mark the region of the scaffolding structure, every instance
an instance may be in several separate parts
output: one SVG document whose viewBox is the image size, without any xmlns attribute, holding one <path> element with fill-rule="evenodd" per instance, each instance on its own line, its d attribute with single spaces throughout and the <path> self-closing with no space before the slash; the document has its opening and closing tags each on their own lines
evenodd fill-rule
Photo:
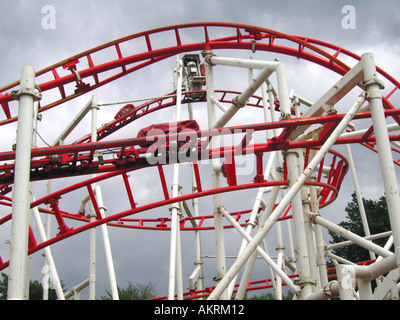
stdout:
<svg viewBox="0 0 400 320">
<path fill-rule="evenodd" d="M 48 273 L 59 299 L 79 298 L 79 292 L 88 285 L 90 299 L 96 298 L 96 229 L 100 227 L 103 238 L 112 298 L 118 299 L 117 280 L 110 243 L 109 228 L 121 228 L 151 232 L 169 232 L 168 293 L 160 299 L 243 299 L 247 290 L 273 288 L 277 299 L 282 299 L 284 284 L 294 293 L 294 299 L 362 299 L 398 299 L 400 273 L 400 201 L 396 171 L 398 166 L 400 110 L 394 106 L 400 83 L 376 65 L 372 53 L 357 55 L 343 48 L 314 39 L 288 35 L 260 27 L 229 23 L 193 23 L 150 30 L 113 41 L 71 57 L 37 72 L 29 64 L 23 67 L 20 80 L 0 88 L 0 102 L 3 111 L 0 126 L 5 127 L 17 122 L 16 146 L 13 150 L 0 152 L 0 205 L 12 212 L 0 217 L 0 225 L 11 229 L 9 258 L 0 257 L 0 270 L 8 269 L 8 299 L 26 299 L 29 276 L 29 255 L 41 252 L 45 255 Z M 101 91 L 97 91 L 66 128 L 57 133 L 58 137 L 51 146 L 36 147 L 38 117 L 42 113 L 142 69 L 155 65 L 163 60 L 170 61 L 174 77 L 174 87 L 171 93 L 149 99 L 117 102 L 125 106 L 106 124 L 98 126 L 98 114 L 105 105 L 97 101 Z M 381 234 L 370 233 L 357 176 L 361 174 L 352 156 L 352 145 L 365 146 L 365 157 L 378 156 L 380 177 L 387 203 L 391 229 Z M 285 59 L 264 60 L 225 56 L 224 52 L 268 53 L 295 58 L 328 70 L 340 78 L 327 90 L 321 92 L 315 102 L 289 88 Z M 90 267 L 88 279 L 64 294 L 51 251 L 52 245 L 83 232 L 90 232 Z M 326 218 L 323 211 L 336 204 L 345 175 L 351 173 L 366 236 L 357 235 Z M 148 128 L 146 135 L 115 140 L 105 138 L 127 126 L 131 126 L 168 108 L 170 117 L 162 126 Z M 133 183 L 128 174 L 151 168 L 158 185 L 154 187 L 157 200 L 138 197 L 133 191 Z M 216 87 L 215 78 L 221 70 L 243 69 L 247 76 L 247 86 L 240 91 Z M 101 186 L 111 180 L 121 181 L 115 187 L 120 197 L 128 199 L 129 208 L 115 208 L 107 216 Z M 195 266 L 188 279 L 183 279 L 182 232 L 194 233 Z M 48 195 L 35 199 L 34 181 L 52 181 L 66 177 L 82 177 L 81 181 L 55 191 L 49 188 Z M 371 259 L 365 262 L 349 261 L 332 253 L 333 248 L 343 245 L 357 245 L 369 250 Z M 216 268 L 212 286 L 207 286 L 205 256 L 201 248 L 211 237 L 215 252 Z M 66 139 L 88 113 L 91 117 L 91 131 L 76 141 L 66 144 Z M 228 228 L 235 229 L 240 243 L 232 263 L 228 262 L 226 232 Z M 66 210 L 61 199 L 72 192 L 81 194 L 78 213 Z M 257 258 L 264 261 L 268 279 L 251 280 Z M 329 245 L 323 236 L 326 229 L 349 240 L 341 244 Z M 58 234 L 51 234 L 42 223 L 45 216 L 48 225 L 53 219 L 58 227 Z M 233 199 L 251 201 L 249 209 L 235 208 Z M 204 123 L 206 127 L 187 128 L 179 127 L 186 121 Z M 148 217 L 145 213 L 161 207 L 164 216 Z M 334 278 L 328 274 L 327 260 L 334 262 Z M 386 245 L 381 247 L 370 240 L 387 237 Z M 251 163 L 252 171 L 240 170 L 238 163 Z M 190 166 L 190 177 L 182 176 L 182 165 Z M 276 252 L 269 254 L 268 243 L 277 242 Z M 172 182 L 167 179 L 166 170 L 172 170 Z M 82 223 L 77 227 L 70 227 L 71 220 Z M 346 156 L 336 149 L 345 145 Z M 349 93 L 356 97 L 349 105 Z M 102 56 L 102 63 L 97 63 L 97 56 Z M 88 203 L 89 213 L 84 213 Z"/>
</svg>

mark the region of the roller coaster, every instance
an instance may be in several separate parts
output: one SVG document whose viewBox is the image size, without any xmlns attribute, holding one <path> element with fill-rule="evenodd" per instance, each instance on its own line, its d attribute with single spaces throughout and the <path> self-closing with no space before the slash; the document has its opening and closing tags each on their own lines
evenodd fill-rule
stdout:
<svg viewBox="0 0 400 320">
<path fill-rule="evenodd" d="M 400 82 L 375 65 L 373 53 L 357 55 L 343 48 L 319 40 L 285 34 L 260 27 L 231 23 L 208 22 L 175 25 L 142 32 L 113 41 L 73 56 L 36 72 L 25 65 L 20 80 L 0 88 L 1 111 L 0 126 L 6 128 L 14 123 L 18 124 L 16 145 L 12 149 L 0 152 L 0 206 L 10 213 L 0 216 L 0 226 L 10 229 L 10 257 L 0 257 L 0 270 L 9 270 L 8 299 L 26 299 L 27 256 L 43 252 L 58 299 L 66 299 L 88 285 L 91 299 L 95 299 L 95 266 L 86 281 L 67 294 L 63 292 L 52 253 L 54 244 L 84 232 L 95 232 L 96 228 L 103 228 L 112 297 L 118 299 L 117 285 L 107 229 L 118 228 L 170 233 L 169 269 L 164 276 L 168 281 L 168 294 L 156 299 L 243 299 L 247 290 L 273 288 L 276 298 L 282 299 L 282 288 L 285 284 L 298 300 L 359 299 L 398 299 L 400 252 L 400 202 L 396 172 L 398 166 L 400 110 L 395 107 Z M 347 173 L 352 175 L 362 218 L 366 220 L 350 146 L 363 145 L 365 157 L 379 157 L 381 178 L 388 206 L 391 230 L 383 234 L 371 235 L 367 223 L 364 227 L 365 236 L 356 235 L 324 217 L 324 209 L 334 206 Z M 174 78 L 174 86 L 169 93 L 145 99 L 131 96 L 129 101 L 110 103 L 124 105 L 108 123 L 98 126 L 97 115 L 105 105 L 98 102 L 102 87 L 137 71 L 156 67 L 162 60 L 169 61 Z M 39 114 L 96 90 L 71 123 L 58 133 L 54 144 L 44 147 L 31 147 Z M 327 70 L 338 79 L 314 101 L 289 89 L 285 60 L 290 58 Z M 350 241 L 338 245 L 358 245 L 370 251 L 371 260 L 363 262 L 346 260 L 333 254 L 331 245 L 324 240 L 323 229 L 338 233 Z M 182 275 L 181 232 L 192 232 L 195 239 L 195 267 L 186 285 Z M 216 87 L 218 71 L 243 70 L 247 85 L 242 91 Z M 80 181 L 35 199 L 33 189 L 34 181 L 49 181 L 68 177 L 79 177 Z M 112 181 L 119 198 L 128 200 L 129 207 L 112 208 L 112 214 L 106 216 L 101 186 Z M 143 171 L 155 181 L 151 198 L 140 197 L 133 192 L 139 181 L 131 179 L 130 174 Z M 204 241 L 215 247 L 216 270 L 211 286 L 205 276 Z M 233 263 L 227 263 L 225 231 L 234 228 L 240 243 Z M 65 140 L 83 118 L 91 113 L 92 129 L 74 142 L 66 144 Z M 269 279 L 250 280 L 257 259 L 264 260 Z M 108 137 L 127 126 L 143 131 L 136 136 L 113 140 Z M 72 213 L 62 199 L 72 194 L 79 195 L 78 210 Z M 56 221 L 58 234 L 45 233 L 42 221 L 45 217 Z M 170 118 L 161 123 L 152 123 L 153 116 L 166 110 Z M 270 256 L 267 245 L 273 235 L 277 242 L 276 257 Z M 227 56 L 239 52 L 264 57 L 260 59 Z M 370 240 L 385 236 L 388 242 L 382 248 Z M 328 276 L 327 259 L 334 261 L 334 276 Z M 146 214 L 157 207 L 164 215 L 153 217 Z M 145 128 L 136 126 L 143 118 L 153 125 Z M 245 209 L 234 207 L 236 201 L 250 206 Z M 182 165 L 190 168 L 190 174 L 182 175 Z M 346 147 L 347 155 L 334 149 L 339 146 Z M 228 86 L 232 78 L 225 73 L 224 83 Z M 252 169 L 241 171 L 244 160 Z M 287 240 L 283 239 L 282 227 L 287 227 Z M 266 53 L 281 59 L 265 60 Z M 36 228 L 30 226 L 30 215 L 35 219 Z M 352 103 L 348 104 L 348 96 L 354 96 Z M 71 221 L 79 222 L 79 226 L 71 226 Z M 172 181 L 168 180 L 167 170 L 171 173 Z M 86 204 L 90 205 L 90 213 L 86 213 Z"/>
</svg>

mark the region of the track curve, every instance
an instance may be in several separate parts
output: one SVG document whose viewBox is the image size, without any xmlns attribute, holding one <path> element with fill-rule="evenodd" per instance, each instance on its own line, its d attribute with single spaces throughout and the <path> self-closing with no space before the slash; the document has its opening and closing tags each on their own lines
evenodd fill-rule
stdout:
<svg viewBox="0 0 400 320">
<path fill-rule="evenodd" d="M 151 166 L 146 160 L 148 149 L 138 148 L 143 139 L 133 138 L 122 140 L 100 141 L 135 120 L 166 108 L 176 106 L 177 100 L 173 94 L 168 94 L 163 97 L 149 101 L 114 119 L 97 130 L 98 142 L 92 143 L 90 133 L 70 145 L 32 149 L 31 181 L 82 175 L 95 174 L 99 175 L 50 194 L 33 202 L 31 207 L 56 217 L 60 233 L 47 241 L 38 244 L 33 234 L 29 252 L 31 254 L 57 242 L 103 224 L 115 227 L 159 231 L 170 231 L 170 218 L 162 217 L 154 219 L 142 218 L 134 219 L 129 216 L 148 210 L 198 198 L 229 192 L 276 186 L 288 187 L 288 180 L 269 181 L 263 177 L 246 183 L 230 183 L 217 189 L 203 189 L 203 179 L 197 167 L 199 161 L 212 159 L 218 152 L 220 159 L 225 159 L 241 146 L 234 145 L 216 150 L 210 148 L 202 150 L 198 144 L 194 158 L 174 163 L 193 163 L 195 172 L 197 191 L 170 198 L 162 165 Z M 317 40 L 294 36 L 263 28 L 239 24 L 210 22 L 169 26 L 139 33 L 113 41 L 63 60 L 36 73 L 38 87 L 44 95 L 51 90 L 58 90 L 60 97 L 39 106 L 39 112 L 43 112 L 91 91 L 115 80 L 165 59 L 182 53 L 205 50 L 234 49 L 274 52 L 307 60 L 343 76 L 351 69 L 338 57 L 352 58 L 355 62 L 360 61 L 360 57 L 340 47 Z M 270 151 L 303 148 L 307 152 L 320 148 L 329 134 L 345 116 L 338 114 L 329 116 L 305 118 L 300 122 L 295 119 L 241 126 L 228 127 L 217 130 L 203 130 L 195 132 L 197 137 L 209 137 L 251 130 L 255 132 L 276 129 L 281 129 L 283 133 L 264 143 L 254 143 L 242 146 L 241 151 L 252 156 L 255 163 Z M 341 154 L 332 149 L 316 171 L 316 181 L 305 183 L 319 188 L 319 207 L 322 208 L 335 200 L 348 169 L 348 160 Z M 95 183 L 119 176 L 123 190 L 132 208 L 106 217 L 102 217 L 91 187 Z M 151 167 L 158 172 L 161 194 L 159 201 L 148 203 L 141 199 L 139 204 L 134 199 L 127 175 L 129 172 Z M 91 222 L 83 213 L 72 213 L 62 209 L 59 200 L 63 195 L 82 188 L 88 192 L 97 214 L 97 221 Z M 4 163 L 15 160 L 15 151 L 0 152 L 0 189 L 2 205 L 11 206 L 12 199 L 6 196 L 13 180 L 13 163 Z M 11 91 L 19 85 L 18 81 L 0 88 L 0 101 L 3 111 L 0 125 L 6 125 L 17 120 Z M 383 99 L 386 115 L 400 125 L 400 110 L 394 107 L 389 98 L 400 88 L 400 83 L 387 73 L 378 68 L 379 74 L 394 86 Z M 304 124 L 324 126 L 321 137 L 305 141 L 289 141 L 289 133 Z M 198 217 L 184 217 L 180 226 L 182 231 L 211 230 L 213 226 L 202 226 L 203 221 L 213 217 L 210 212 Z M 355 137 L 338 139 L 335 144 L 358 143 L 363 144 L 375 151 L 375 137 L 371 134 Z M 142 41 L 146 50 L 130 55 L 121 48 L 131 41 Z M 216 90 L 219 102 L 231 104 L 238 91 Z M 96 64 L 95 55 L 109 49 L 114 50 L 117 57 L 101 64 Z M 155 35 L 172 35 L 174 45 L 162 46 L 151 39 Z M 102 163 L 93 155 L 114 148 L 117 156 Z M 183 35 L 186 30 L 200 30 L 201 37 L 195 41 L 186 41 Z M 262 97 L 253 95 L 247 106 L 263 108 Z M 84 226 L 71 229 L 65 219 L 79 220 Z M 371 114 L 367 111 L 356 114 L 355 120 L 369 119 Z M 50 161 L 53 154 L 65 160 L 57 166 Z M 232 213 L 239 220 L 251 211 L 243 210 Z M 10 214 L 0 219 L 0 226 L 13 218 Z M 182 103 L 195 102 L 186 99 L 186 95 L 194 92 L 183 92 Z M 8 262 L 0 259 L 0 271 L 8 266 Z M 400 135 L 393 134 L 389 137 L 391 141 L 400 141 Z M 323 177 L 323 166 L 329 164 L 328 176 Z M 76 84 L 75 90 L 68 92 L 67 88 L 70 83 Z M 178 135 L 170 134 L 165 137 L 172 142 Z M 281 219 L 291 219 L 288 211 Z M 116 72 L 111 76 L 103 76 L 111 70 Z M 41 82 L 42 76 L 54 80 Z M 261 177 L 263 172 L 257 169 L 257 176 Z M 196 102 L 207 102 L 204 97 Z M 83 67 L 83 61 L 87 62 L 89 67 Z M 51 210 L 43 207 L 50 203 Z M 213 32 L 218 29 L 217 36 L 213 37 Z M 246 222 L 241 221 L 241 225 L 245 226 Z M 288 170 L 284 166 L 285 176 Z"/>
</svg>

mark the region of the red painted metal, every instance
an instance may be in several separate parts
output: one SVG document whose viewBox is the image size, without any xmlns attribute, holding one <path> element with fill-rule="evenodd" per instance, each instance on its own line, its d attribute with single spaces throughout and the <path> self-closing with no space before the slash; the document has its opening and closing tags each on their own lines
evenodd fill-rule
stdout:
<svg viewBox="0 0 400 320">
<path fill-rule="evenodd" d="M 274 52 L 289 55 L 316 63 L 341 75 L 345 74 L 350 68 L 338 58 L 339 54 L 359 61 L 360 57 L 343 48 L 317 40 L 296 36 L 287 35 L 273 30 L 258 27 L 232 23 L 204 22 L 170 26 L 142 32 L 107 43 L 71 57 L 37 72 L 37 83 L 42 92 L 56 88 L 60 91 L 61 98 L 44 106 L 40 106 L 40 112 L 47 110 L 117 79 L 142 68 L 166 58 L 183 52 L 216 49 L 242 49 Z M 16 88 L 20 82 L 16 81 L 8 85 L 0 88 L 0 103 L 7 118 L 0 121 L 0 125 L 16 121 L 16 116 L 12 116 L 9 104 L 12 100 L 11 93 L 5 92 Z M 169 46 L 164 48 L 154 49 L 151 40 L 152 35 L 167 33 L 174 30 L 177 42 L 177 46 Z M 130 41 L 141 41 L 146 41 L 147 51 L 128 56 L 124 56 L 120 46 Z M 204 30 L 204 38 L 191 43 L 184 43 L 179 33 L 186 29 Z M 93 56 L 111 48 L 115 48 L 118 58 L 98 65 L 93 64 Z M 400 86 L 399 82 L 378 67 L 379 73 L 394 85 L 394 90 Z M 214 28 L 226 32 L 229 36 L 212 39 L 209 31 Z M 40 76 L 51 74 L 55 79 L 43 83 L 39 81 Z M 116 74 L 106 77 L 99 82 L 100 75 L 111 70 L 115 70 Z M 67 92 L 65 85 L 76 82 L 76 89 L 72 92 Z M 72 74 L 59 76 L 61 69 L 69 69 Z M 387 108 L 392 108 L 385 97 L 384 101 Z M 328 53 L 327 49 L 336 51 L 333 55 Z M 83 61 L 87 62 L 89 67 L 83 66 Z M 90 78 L 94 78 L 94 83 L 90 83 Z M 77 72 L 81 80 L 77 81 Z"/>
<path fill-rule="evenodd" d="M 90 142 L 90 134 L 71 145 L 32 149 L 32 180 L 48 179 L 96 173 L 100 175 L 69 186 L 35 201 L 31 204 L 32 208 L 37 207 L 39 211 L 55 215 L 61 233 L 45 242 L 37 243 L 32 232 L 30 236 L 29 254 L 34 253 L 52 244 L 105 223 L 111 226 L 147 230 L 169 230 L 169 218 L 148 219 L 144 218 L 135 219 L 130 216 L 152 209 L 195 198 L 207 197 L 216 194 L 269 186 L 287 186 L 286 175 L 282 181 L 266 181 L 262 174 L 262 157 L 265 152 L 296 148 L 319 148 L 344 116 L 339 114 L 305 119 L 290 119 L 276 122 L 230 127 L 223 130 L 199 130 L 195 132 L 200 138 L 237 132 L 259 131 L 284 128 L 282 134 L 264 143 L 249 144 L 246 135 L 240 145 L 221 148 L 214 150 L 207 147 L 208 142 L 203 143 L 201 155 L 225 157 L 226 163 L 227 186 L 216 189 L 204 189 L 198 165 L 200 158 L 192 160 L 197 186 L 197 191 L 170 199 L 162 165 L 157 165 L 163 196 L 160 200 L 150 203 L 135 202 L 126 172 L 151 167 L 143 158 L 148 149 L 138 147 L 146 138 L 136 138 L 101 142 L 105 137 L 137 119 L 164 108 L 176 105 L 176 95 L 169 94 L 136 107 L 130 104 L 123 107 L 111 122 L 98 130 L 98 142 Z M 194 23 L 153 29 L 113 41 L 71 57 L 37 72 L 37 82 L 42 93 L 56 88 L 60 95 L 39 108 L 40 113 L 93 90 L 135 71 L 177 54 L 192 51 L 224 49 L 242 49 L 274 52 L 311 61 L 343 76 L 350 68 L 338 57 L 351 58 L 358 63 L 360 57 L 342 48 L 317 40 L 288 35 L 268 29 L 232 23 Z M 321 187 L 320 208 L 334 202 L 348 168 L 347 161 L 342 155 L 333 150 L 321 163 L 316 181 L 309 181 L 305 184 Z M 93 183 L 109 179 L 121 174 L 130 206 L 127 210 L 102 218 L 92 187 Z M 60 210 L 60 196 L 81 188 L 87 188 L 98 220 L 91 222 L 85 215 L 70 213 Z M 253 183 L 239 184 L 236 178 L 234 156 L 238 151 L 256 155 L 257 174 Z M 10 207 L 11 200 L 5 196 L 11 189 L 14 165 L 4 161 L 14 161 L 15 152 L 0 152 L 0 191 L 1 203 Z M 16 121 L 16 110 L 10 93 L 20 84 L 16 81 L 0 89 L 0 102 L 4 114 L 0 126 Z M 400 125 L 400 110 L 395 108 L 389 100 L 400 87 L 400 83 L 384 71 L 377 67 L 379 74 L 395 87 L 383 99 L 386 117 L 391 117 Z M 318 124 L 325 127 L 317 139 L 305 141 L 289 141 L 290 134 L 298 127 L 306 124 Z M 372 127 L 362 137 L 338 138 L 336 144 L 359 143 L 376 152 Z M 181 226 L 182 231 L 213 229 L 203 223 L 213 215 L 182 219 Z M 152 39 L 155 34 L 163 35 L 171 31 L 175 34 L 176 46 L 162 47 Z M 129 55 L 122 46 L 132 41 L 142 41 L 148 50 Z M 118 148 L 117 158 L 105 159 L 102 164 L 94 158 L 94 153 Z M 103 54 L 106 49 L 113 49 L 118 57 L 96 65 L 96 55 Z M 237 92 L 227 91 L 215 91 L 220 102 L 231 102 Z M 202 31 L 200 39 L 192 39 L 189 43 L 182 35 L 185 29 Z M 270 287 L 269 279 L 249 284 L 248 290 Z M 82 221 L 82 226 L 75 228 L 68 227 L 64 218 Z M 253 96 L 247 105 L 261 108 L 262 98 Z M 331 164 L 330 176 L 324 181 L 322 171 L 323 164 Z M 201 292 L 189 293 L 190 298 L 209 295 L 212 289 L 208 288 Z M 370 119 L 370 112 L 359 112 L 353 120 Z M 213 29 L 226 32 L 225 36 L 212 37 Z M 235 212 L 238 222 L 250 211 Z M 0 218 L 0 225 L 11 220 L 12 214 Z M 280 219 L 290 219 L 290 205 Z M 0 259 L 0 271 L 7 267 L 9 262 Z M 391 141 L 400 141 L 400 135 L 389 135 Z M 167 134 L 169 140 L 177 139 L 177 134 Z M 182 103 L 189 102 L 185 91 L 182 97 Z M 196 220 L 197 227 L 187 226 L 191 220 Z M 75 91 L 68 90 L 70 83 L 75 84 Z M 41 208 L 48 202 L 53 210 Z M 191 102 L 205 102 L 204 98 Z M 109 76 L 111 69 L 116 73 Z M 50 81 L 41 80 L 52 77 Z"/>
</svg>

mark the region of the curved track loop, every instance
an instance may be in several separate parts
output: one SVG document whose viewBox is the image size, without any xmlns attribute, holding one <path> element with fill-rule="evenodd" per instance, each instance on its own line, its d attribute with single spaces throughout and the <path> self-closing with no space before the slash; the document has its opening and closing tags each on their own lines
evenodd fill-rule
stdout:
<svg viewBox="0 0 400 320">
<path fill-rule="evenodd" d="M 145 103 L 114 119 L 97 130 L 97 142 L 92 142 L 90 133 L 70 145 L 32 149 L 31 181 L 92 174 L 98 175 L 52 193 L 33 202 L 31 208 L 37 207 L 42 213 L 55 215 L 60 233 L 45 242 L 38 243 L 32 231 L 30 235 L 29 254 L 34 253 L 52 244 L 102 224 L 123 228 L 165 231 L 170 229 L 171 217 L 143 218 L 130 217 L 141 212 L 178 203 L 186 206 L 187 201 L 222 193 L 251 189 L 278 186 L 286 189 L 288 185 L 286 162 L 283 167 L 283 179 L 275 181 L 263 176 L 264 156 L 273 151 L 303 148 L 306 167 L 310 151 L 319 149 L 344 116 L 339 114 L 301 119 L 301 124 L 296 118 L 258 124 L 227 127 L 220 129 L 195 131 L 192 142 L 199 138 L 206 138 L 191 145 L 190 157 L 178 157 L 189 149 L 172 151 L 166 148 L 161 151 L 169 158 L 168 164 L 191 162 L 197 188 L 191 192 L 174 197 L 170 197 L 162 164 L 151 165 L 148 160 L 150 149 L 139 147 L 144 138 L 133 138 L 121 140 L 101 141 L 111 134 L 140 118 L 177 104 L 176 95 L 172 93 Z M 351 68 L 342 61 L 350 58 L 358 62 L 360 57 L 340 47 L 313 39 L 286 35 L 269 29 L 230 23 L 194 23 L 150 30 L 113 41 L 71 57 L 37 72 L 36 76 L 37 84 L 45 98 L 47 91 L 58 90 L 59 98 L 48 101 L 44 98 L 39 107 L 40 113 L 93 90 L 135 71 L 177 54 L 195 51 L 225 49 L 240 49 L 273 52 L 292 56 L 318 64 L 340 75 L 345 75 Z M 319 208 L 326 206 L 335 200 L 349 167 L 347 159 L 336 151 L 330 150 L 315 171 L 315 181 L 307 181 L 305 185 L 318 187 Z M 256 175 L 252 181 L 239 182 L 234 171 L 234 165 L 226 168 L 224 185 L 219 188 L 206 188 L 203 182 L 205 178 L 197 166 L 199 162 L 213 158 L 230 159 L 237 151 L 250 157 L 257 166 Z M 122 193 L 128 199 L 130 207 L 106 217 L 102 217 L 91 185 L 112 178 L 120 179 L 123 189 Z M 128 173 L 144 168 L 154 171 L 159 177 L 159 199 L 150 203 L 133 195 Z M 252 141 L 250 136 L 246 144 L 233 145 L 215 149 L 208 146 L 209 138 L 216 136 L 241 134 L 244 140 L 248 131 L 257 132 L 280 128 L 282 133 L 262 143 Z M 93 222 L 82 212 L 69 212 L 61 207 L 60 197 L 80 189 L 88 193 L 98 219 Z M 13 181 L 15 151 L 0 152 L 0 204 L 11 208 L 11 198 L 7 196 Z M 19 86 L 17 81 L 1 88 L 0 101 L 3 111 L 0 126 L 17 121 L 16 108 L 10 92 Z M 196 217 L 189 215 L 190 210 L 185 207 L 186 215 L 180 222 L 180 230 L 189 231 L 214 229 L 212 211 Z M 391 117 L 399 124 L 400 110 L 395 108 L 389 100 L 400 87 L 400 83 L 384 71 L 378 68 L 380 75 L 393 86 L 383 99 L 386 117 Z M 289 141 L 290 133 L 304 124 L 321 126 L 318 137 L 304 141 Z M 357 137 L 340 137 L 335 144 L 360 143 L 375 151 L 375 137 L 370 129 L 365 134 Z M 231 104 L 239 92 L 215 90 L 218 102 Z M 246 218 L 251 209 L 230 213 L 242 227 L 247 225 Z M 264 109 L 262 97 L 252 96 L 246 105 Z M 205 93 L 195 101 L 186 97 L 193 92 L 183 92 L 182 103 L 206 102 Z M 354 121 L 369 119 L 372 114 L 368 111 L 355 114 Z M 158 35 L 168 38 L 172 35 L 172 44 L 153 40 Z M 168 134 L 163 137 L 170 143 L 179 138 L 179 134 Z M 83 225 L 73 228 L 68 225 L 70 219 L 80 221 Z M 13 218 L 10 214 L 0 218 L 0 225 L 7 223 Z M 132 54 L 132 48 L 140 43 L 145 49 Z M 290 206 L 279 220 L 290 219 Z M 8 266 L 8 261 L 3 261 L 0 256 L 0 271 Z M 389 135 L 390 141 L 400 141 L 400 135 Z M 185 36 L 188 31 L 195 31 L 199 38 Z M 109 156 L 99 160 L 96 154 L 108 152 Z M 279 101 L 275 101 L 274 107 L 279 111 Z M 107 62 L 97 63 L 98 56 Z M 226 224 L 224 228 L 231 228 L 232 224 Z M 115 74 L 109 76 L 111 69 Z M 71 90 L 71 83 L 76 88 Z"/>
<path fill-rule="evenodd" d="M 54 89 L 59 90 L 59 99 L 40 106 L 39 113 L 91 91 L 119 78 L 164 59 L 181 53 L 193 51 L 225 49 L 241 49 L 274 52 L 308 60 L 343 75 L 351 68 L 342 61 L 349 57 L 357 61 L 361 60 L 359 56 L 343 48 L 317 40 L 296 36 L 291 36 L 272 30 L 253 26 L 230 23 L 195 23 L 165 27 L 139 33 L 113 41 L 68 58 L 37 72 L 37 84 L 42 93 Z M 0 88 L 0 102 L 4 113 L 0 125 L 17 120 L 15 104 L 12 108 L 9 103 L 13 100 L 11 91 L 17 89 L 20 81 L 16 81 Z M 400 83 L 384 71 L 378 68 L 378 72 L 394 86 L 392 90 L 385 98 L 385 107 L 394 108 L 387 100 L 394 92 L 400 88 Z M 166 45 L 157 41 L 157 49 L 152 42 L 152 37 L 160 34 L 166 38 L 170 37 L 173 32 L 174 43 Z M 145 50 L 135 54 L 130 54 L 129 50 L 125 51 L 121 50 L 122 45 L 129 47 L 131 41 L 135 46 L 139 43 L 145 46 Z M 194 41 L 192 37 L 187 39 L 182 35 L 187 29 L 200 31 L 200 37 Z M 114 55 L 106 52 L 107 62 L 96 64 L 95 54 L 104 54 L 106 50 L 112 50 Z M 68 91 L 67 84 L 76 84 L 74 91 Z M 107 77 L 105 73 L 114 70 L 115 74 Z M 217 35 L 214 39 L 212 35 L 215 30 Z M 70 70 L 66 75 L 62 75 L 66 70 Z M 334 52 L 328 54 L 328 50 Z M 344 57 L 340 60 L 339 55 Z"/>
</svg>

